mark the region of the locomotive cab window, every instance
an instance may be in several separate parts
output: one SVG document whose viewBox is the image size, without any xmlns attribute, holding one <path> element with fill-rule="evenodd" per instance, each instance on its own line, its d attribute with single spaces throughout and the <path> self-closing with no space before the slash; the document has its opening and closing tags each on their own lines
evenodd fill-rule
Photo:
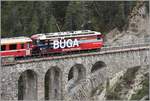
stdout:
<svg viewBox="0 0 150 101">
<path fill-rule="evenodd" d="M 100 40 L 101 38 L 101 36 L 99 35 L 97 35 L 97 40 Z"/>
<path fill-rule="evenodd" d="M 100 40 L 102 38 L 98 37 L 97 36 L 97 40 Z"/>
<path fill-rule="evenodd" d="M 1 51 L 5 51 L 6 49 L 6 45 L 1 45 Z"/>
<path fill-rule="evenodd" d="M 40 44 L 45 44 L 45 40 L 40 40 Z"/>
<path fill-rule="evenodd" d="M 10 50 L 16 50 L 17 49 L 17 45 L 15 44 L 10 44 L 9 47 Z"/>
</svg>

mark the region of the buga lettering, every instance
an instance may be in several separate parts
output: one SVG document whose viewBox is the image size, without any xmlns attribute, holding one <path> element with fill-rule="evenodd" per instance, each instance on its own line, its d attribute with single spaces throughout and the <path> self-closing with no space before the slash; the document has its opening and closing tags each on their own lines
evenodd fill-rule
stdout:
<svg viewBox="0 0 150 101">
<path fill-rule="evenodd" d="M 78 46 L 79 46 L 79 43 L 77 39 L 71 40 L 73 39 L 69 39 L 67 40 L 61 40 L 57 41 L 59 40 L 54 40 L 53 43 L 53 49 L 64 48 L 68 47 L 67 48 Z"/>
</svg>

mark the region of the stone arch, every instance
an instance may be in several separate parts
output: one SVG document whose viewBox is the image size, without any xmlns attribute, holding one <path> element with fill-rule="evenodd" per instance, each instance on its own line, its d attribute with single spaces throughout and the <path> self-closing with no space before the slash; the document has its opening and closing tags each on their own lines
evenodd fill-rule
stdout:
<svg viewBox="0 0 150 101">
<path fill-rule="evenodd" d="M 23 72 L 22 72 L 18 80 L 18 100 L 37 100 L 37 74 L 32 70 L 27 70 Z"/>
<path fill-rule="evenodd" d="M 48 70 L 45 75 L 45 83 L 44 81 L 45 87 L 45 100 L 61 100 L 62 98 L 62 87 L 61 89 L 62 85 L 62 73 L 60 69 L 61 68 L 59 68 L 55 66 L 56 67 L 53 67 L 49 69 Z"/>
<path fill-rule="evenodd" d="M 85 77 L 86 79 L 86 68 L 81 64 L 76 64 L 72 66 L 69 71 L 68 76 L 68 82 L 66 86 L 67 87 L 67 91 L 68 93 L 71 92 L 74 87 L 78 84 L 79 84 L 79 83 L 82 79 L 83 81 Z"/>
<path fill-rule="evenodd" d="M 72 67 L 71 68 L 68 75 L 68 81 L 72 79 L 76 80 L 77 81 L 78 81 L 86 77 L 86 71 L 85 67 L 81 64 L 76 64 Z"/>
<path fill-rule="evenodd" d="M 97 62 L 93 65 L 91 69 L 91 73 L 93 73 L 98 70 L 107 66 L 106 65 L 103 61 L 99 61 Z"/>
</svg>

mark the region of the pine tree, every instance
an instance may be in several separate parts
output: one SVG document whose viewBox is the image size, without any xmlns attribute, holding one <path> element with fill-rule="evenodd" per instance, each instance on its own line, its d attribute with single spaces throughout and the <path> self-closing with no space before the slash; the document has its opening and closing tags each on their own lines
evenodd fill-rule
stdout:
<svg viewBox="0 0 150 101">
<path fill-rule="evenodd" d="M 31 25 L 30 33 L 32 34 L 37 33 L 38 33 L 39 25 L 38 21 L 39 23 L 38 18 L 38 17 L 35 13 L 32 18 Z"/>
<path fill-rule="evenodd" d="M 54 32 L 58 31 L 56 24 L 56 20 L 54 16 L 52 15 L 51 15 L 48 21 L 47 28 L 47 32 Z"/>
<path fill-rule="evenodd" d="M 77 1 L 71 1 L 68 6 L 67 8 L 65 20 L 65 30 L 78 30 L 82 29 L 82 23 L 83 25 L 85 21 L 84 20 L 86 16 L 84 16 L 84 12 L 85 14 L 83 7 L 83 2 Z"/>
<path fill-rule="evenodd" d="M 53 32 L 58 31 L 56 24 L 58 24 L 61 30 L 62 31 L 71 30 L 90 29 L 102 32 L 108 32 L 113 29 L 113 28 L 118 27 L 122 30 L 123 26 L 128 24 L 128 18 L 129 14 L 133 8 L 137 3 L 137 1 L 106 1 L 63 1 L 59 2 L 51 1 L 29 1 L 31 2 L 24 1 L 20 2 L 16 1 L 12 2 L 8 1 L 2 1 L 1 4 L 1 28 L 2 36 L 8 37 L 9 36 L 28 35 L 28 33 L 35 34 L 33 33 L 38 33 Z M 148 13 L 149 3 L 150 2 L 145 1 L 147 10 Z"/>
</svg>

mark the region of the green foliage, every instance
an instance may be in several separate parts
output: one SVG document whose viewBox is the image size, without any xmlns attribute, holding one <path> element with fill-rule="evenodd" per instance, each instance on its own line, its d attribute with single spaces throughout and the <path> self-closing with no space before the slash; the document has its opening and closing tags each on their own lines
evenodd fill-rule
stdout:
<svg viewBox="0 0 150 101">
<path fill-rule="evenodd" d="M 128 16 L 131 11 L 133 8 L 137 3 L 137 1 L 84 1 L 58 1 L 60 2 L 52 1 L 2 1 L 1 4 L 1 24 L 2 37 L 6 37 L 19 36 L 24 35 L 29 36 L 32 34 L 38 33 L 42 33 L 58 31 L 56 24 L 58 24 L 61 30 L 61 31 L 74 30 L 89 29 L 98 31 L 106 33 L 113 29 L 113 28 L 118 27 L 118 29 L 123 30 L 123 26 L 127 24 L 128 24 Z M 148 2 L 144 2 L 146 3 L 146 7 L 149 8 Z"/>
<path fill-rule="evenodd" d="M 72 1 L 71 1 L 68 6 L 67 8 L 65 20 L 65 29 L 70 30 L 77 30 L 81 29 L 81 25 L 82 25 L 84 20 L 84 16 L 82 16 L 83 14 L 83 7 L 82 2 L 76 1 L 78 2 Z"/>
<path fill-rule="evenodd" d="M 106 92 L 106 100 L 121 100 L 121 99 L 118 92 L 121 91 L 120 82 L 117 83 L 116 86 L 115 86 L 111 88 L 109 86 L 109 81 L 107 81 Z"/>
<path fill-rule="evenodd" d="M 120 98 L 117 92 L 111 91 L 107 91 L 107 95 L 106 96 L 107 100 L 120 100 Z"/>
<path fill-rule="evenodd" d="M 124 75 L 122 79 L 123 79 L 124 83 L 124 85 L 127 87 L 131 87 L 129 86 L 133 83 L 133 79 L 135 79 L 136 72 L 139 70 L 140 66 L 136 66 L 138 67 L 130 68 L 128 69 Z"/>
<path fill-rule="evenodd" d="M 115 87 L 114 91 L 117 92 L 121 91 L 122 88 L 130 88 L 131 84 L 132 84 L 134 79 L 135 79 L 136 72 L 138 71 L 140 67 L 138 65 L 137 67 L 129 68 L 123 76 L 124 77 L 120 78 L 120 83 L 119 81 L 116 85 L 116 89 Z"/>
<path fill-rule="evenodd" d="M 56 25 L 56 20 L 54 16 L 54 11 L 53 7 L 52 2 L 42 1 L 37 1 L 39 2 L 33 1 L 28 2 L 26 1 L 20 2 L 16 1 L 12 2 L 13 1 L 3 1 L 2 4 L 2 37 L 8 37 L 26 35 L 24 36 L 29 36 L 32 34 L 38 33 L 51 32 L 58 31 Z"/>
<path fill-rule="evenodd" d="M 107 92 L 106 96 L 107 100 L 121 100 L 120 95 L 120 93 L 122 89 L 130 89 L 130 85 L 132 84 L 134 79 L 135 79 L 135 76 L 140 67 L 138 65 L 137 67 L 129 68 L 123 76 L 124 77 L 121 77 L 119 81 L 115 84 L 116 85 L 111 88 L 107 87 Z"/>
<path fill-rule="evenodd" d="M 48 26 L 47 30 L 48 28 L 47 32 L 54 32 L 58 31 L 56 24 L 56 20 L 54 16 L 52 14 L 48 22 Z"/>
<path fill-rule="evenodd" d="M 97 92 L 99 89 L 98 96 L 102 91 L 103 89 L 104 91 L 104 86 L 101 84 L 94 89 L 92 89 L 91 93 L 91 97 L 93 97 Z"/>
<path fill-rule="evenodd" d="M 142 89 L 141 89 L 135 94 L 133 94 L 131 100 L 138 100 L 145 96 L 145 95 L 149 95 L 149 74 L 148 72 L 145 76 L 145 78 L 142 83 L 142 87 L 143 85 Z M 147 98 L 147 100 L 148 100 L 148 99 Z"/>
<path fill-rule="evenodd" d="M 38 28 L 39 24 L 38 23 L 38 19 L 37 15 L 33 15 L 31 23 L 31 33 L 38 33 Z"/>
</svg>

